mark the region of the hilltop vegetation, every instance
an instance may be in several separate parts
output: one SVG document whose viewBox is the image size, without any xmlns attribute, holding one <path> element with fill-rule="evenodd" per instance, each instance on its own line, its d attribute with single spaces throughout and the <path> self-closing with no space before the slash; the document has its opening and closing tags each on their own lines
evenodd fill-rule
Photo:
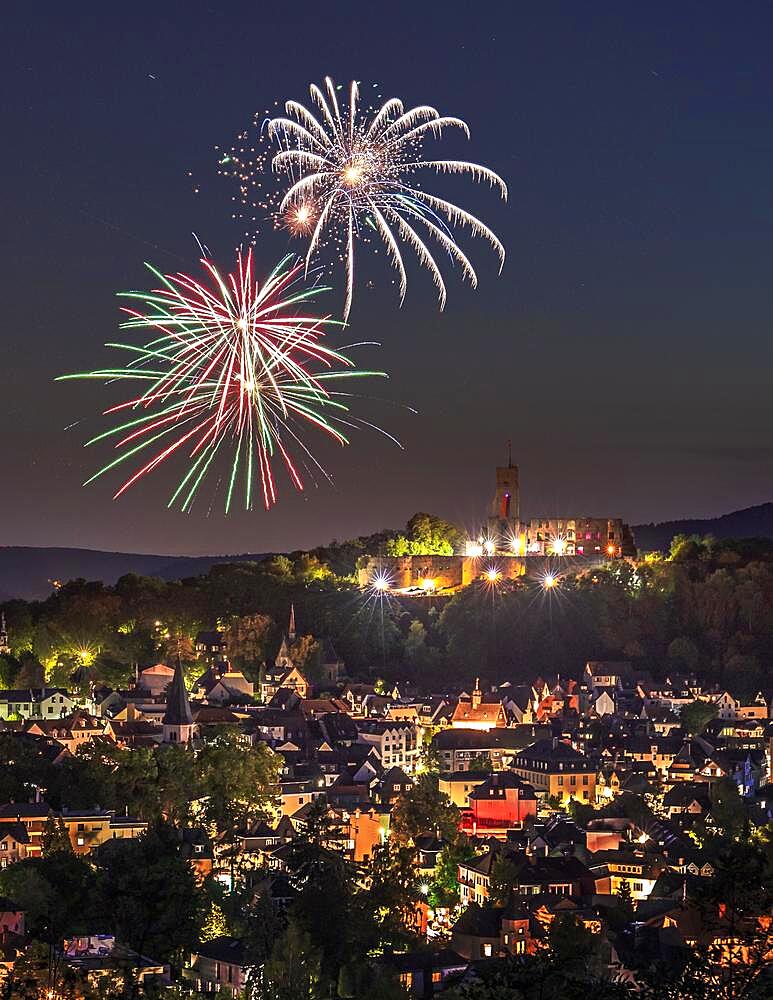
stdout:
<svg viewBox="0 0 773 1000">
<path fill-rule="evenodd" d="M 127 574 L 113 586 L 79 580 L 68 582 L 44 602 L 5 602 L 12 657 L 0 658 L 0 681 L 6 685 L 35 683 L 43 666 L 47 682 L 69 683 L 72 675 L 119 685 L 130 678 L 134 665 L 179 655 L 187 662 L 196 661 L 192 640 L 199 629 L 227 627 L 230 655 L 255 676 L 263 660 L 274 655 L 293 601 L 301 633 L 330 639 L 353 676 L 423 677 L 425 684 L 443 687 L 450 679 L 465 679 L 479 673 L 491 680 L 532 678 L 536 672 L 574 674 L 586 659 L 626 659 L 658 676 L 669 670 L 695 670 L 746 695 L 764 686 L 773 652 L 773 543 L 767 540 L 721 541 L 677 536 L 667 557 L 650 557 L 636 564 L 620 561 L 566 575 L 549 591 L 535 581 L 478 582 L 452 597 L 395 598 L 359 591 L 353 575 L 358 557 L 396 538 L 392 532 L 308 552 L 271 557 L 259 562 L 217 565 L 203 575 L 173 582 Z"/>
</svg>

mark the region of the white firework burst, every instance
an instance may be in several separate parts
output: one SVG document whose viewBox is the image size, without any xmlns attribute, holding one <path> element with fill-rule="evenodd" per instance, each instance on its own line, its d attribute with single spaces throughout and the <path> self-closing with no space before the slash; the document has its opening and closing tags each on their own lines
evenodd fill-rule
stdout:
<svg viewBox="0 0 773 1000">
<path fill-rule="evenodd" d="M 465 175 L 477 182 L 486 182 L 506 200 L 508 191 L 502 178 L 485 166 L 461 160 L 424 159 L 423 144 L 426 137 L 439 138 L 447 127 L 461 130 L 469 139 L 469 127 L 459 118 L 443 116 L 433 107 L 422 105 L 406 110 L 402 101 L 391 97 L 377 110 L 360 108 L 358 83 L 351 82 L 348 101 L 341 108 L 333 81 L 328 76 L 323 89 L 310 85 L 314 111 L 295 101 L 286 102 L 285 116 L 270 118 L 267 135 L 279 146 L 272 159 L 272 167 L 284 182 L 277 215 L 292 232 L 310 237 L 305 261 L 307 266 L 325 238 L 332 235 L 342 246 L 346 275 L 345 320 L 349 314 L 353 298 L 355 245 L 358 238 L 375 230 L 383 242 L 389 259 L 398 274 L 401 302 L 408 282 L 400 245 L 408 245 L 433 278 L 441 310 L 446 302 L 446 286 L 434 255 L 438 248 L 460 266 L 463 275 L 474 288 L 478 280 L 472 264 L 455 239 L 452 227 L 459 227 L 487 241 L 497 253 L 501 272 L 506 250 L 491 228 L 463 208 L 421 189 L 416 182 L 419 171 Z"/>
</svg>

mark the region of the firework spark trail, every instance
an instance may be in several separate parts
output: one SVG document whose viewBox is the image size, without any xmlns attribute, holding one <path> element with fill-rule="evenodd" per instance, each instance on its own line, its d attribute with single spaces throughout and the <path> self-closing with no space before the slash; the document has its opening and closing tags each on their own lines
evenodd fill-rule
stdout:
<svg viewBox="0 0 773 1000">
<path fill-rule="evenodd" d="M 126 365 L 63 376 L 59 379 L 98 379 L 110 382 L 147 383 L 144 391 L 105 410 L 105 416 L 132 410 L 139 413 L 92 438 L 87 445 L 112 439 L 118 455 L 87 480 L 87 484 L 138 455 L 143 462 L 115 492 L 115 499 L 176 454 L 186 453 L 190 464 L 167 505 L 189 510 L 217 455 L 231 454 L 225 508 L 229 512 L 238 483 L 242 484 L 245 509 L 251 509 L 257 479 L 266 509 L 278 500 L 272 460 L 277 458 L 298 490 L 305 488 L 292 454 L 295 448 L 329 479 L 301 436 L 305 426 L 317 428 L 342 446 L 349 442 L 341 427 L 377 427 L 352 415 L 342 398 L 350 394 L 328 388 L 328 383 L 344 378 L 385 377 L 384 373 L 356 370 L 348 356 L 321 343 L 326 328 L 337 321 L 306 312 L 310 300 L 328 289 L 303 282 L 304 264 L 286 256 L 260 285 L 254 278 L 252 251 L 238 255 L 236 271 L 224 278 L 209 260 L 201 260 L 210 283 L 204 284 L 185 274 L 166 275 L 147 265 L 162 285 L 157 290 L 123 294 L 140 305 L 121 307 L 127 317 L 121 329 L 152 331 L 152 339 L 142 345 L 108 344 L 132 355 Z"/>
<path fill-rule="evenodd" d="M 502 243 L 490 228 L 465 209 L 421 189 L 419 172 L 467 176 L 475 182 L 488 184 L 506 200 L 507 186 L 497 174 L 485 166 L 459 159 L 428 159 L 422 154 L 425 139 L 441 139 L 446 130 L 459 130 L 469 140 L 470 134 L 467 123 L 424 104 L 406 109 L 401 99 L 389 98 L 377 109 L 361 106 L 358 83 L 351 82 L 348 99 L 339 103 L 333 81 L 326 77 L 323 89 L 312 83 L 310 108 L 292 99 L 286 102 L 283 115 L 262 117 L 257 146 L 236 148 L 220 162 L 230 165 L 223 172 L 238 179 L 243 204 L 268 211 L 277 225 L 307 240 L 306 268 L 327 241 L 337 247 L 346 277 L 344 321 L 348 318 L 353 298 L 356 242 L 369 240 L 369 229 L 379 236 L 398 278 L 401 303 L 406 292 L 407 280 L 400 244 L 407 245 L 431 274 L 442 310 L 447 292 L 434 255 L 439 248 L 475 288 L 477 282 L 476 272 L 454 238 L 454 226 L 488 242 L 498 256 L 500 272 L 506 255 Z M 266 164 L 268 159 L 281 188 L 274 201 L 264 186 Z"/>
</svg>

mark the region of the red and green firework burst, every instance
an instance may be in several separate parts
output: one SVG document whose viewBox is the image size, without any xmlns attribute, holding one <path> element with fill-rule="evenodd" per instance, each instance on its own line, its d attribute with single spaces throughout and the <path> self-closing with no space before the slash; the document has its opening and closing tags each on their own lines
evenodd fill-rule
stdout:
<svg viewBox="0 0 773 1000">
<path fill-rule="evenodd" d="M 110 440 L 118 454 L 85 482 L 85 486 L 117 467 L 133 463 L 133 471 L 115 493 L 115 498 L 174 456 L 186 455 L 187 465 L 167 505 L 189 510 L 204 480 L 217 472 L 225 484 L 225 509 L 227 513 L 240 493 L 245 509 L 252 509 L 256 493 L 267 509 L 278 499 L 273 464 L 278 460 L 297 489 L 303 490 L 302 468 L 327 474 L 302 438 L 307 427 L 314 427 L 342 445 L 349 443 L 341 428 L 369 424 L 350 415 L 345 393 L 331 388 L 339 379 L 386 375 L 380 372 L 355 370 L 348 356 L 323 344 L 324 330 L 337 321 L 308 312 L 312 299 L 328 289 L 304 283 L 304 265 L 285 256 L 261 285 L 253 276 L 253 252 L 238 255 L 235 272 L 223 277 L 209 260 L 201 260 L 207 277 L 203 284 L 184 274 L 163 274 L 148 265 L 161 285 L 151 292 L 121 293 L 137 305 L 121 307 L 128 318 L 120 325 L 123 330 L 151 331 L 151 339 L 141 345 L 126 343 L 107 344 L 132 356 L 127 365 L 60 377 L 64 379 L 95 379 L 139 385 L 141 392 L 103 412 L 128 418 L 88 441 L 87 445 Z"/>
</svg>

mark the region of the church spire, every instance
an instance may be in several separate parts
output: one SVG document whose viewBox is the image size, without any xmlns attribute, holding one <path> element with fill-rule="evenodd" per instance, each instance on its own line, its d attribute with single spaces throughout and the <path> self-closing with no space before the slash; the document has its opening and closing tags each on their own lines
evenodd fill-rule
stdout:
<svg viewBox="0 0 773 1000">
<path fill-rule="evenodd" d="M 294 643 L 296 636 L 296 625 L 295 618 L 294 603 L 291 603 L 288 630 L 288 639 L 290 644 Z"/>
<path fill-rule="evenodd" d="M 10 654 L 10 648 L 8 642 L 8 637 L 5 613 L 1 611 L 0 616 L 0 654 Z"/>
<path fill-rule="evenodd" d="M 181 661 L 178 654 L 174 675 L 167 690 L 167 700 L 165 713 L 163 719 L 163 742 L 170 742 L 187 743 L 192 739 L 194 724 L 187 692 L 185 685 Z"/>
</svg>

